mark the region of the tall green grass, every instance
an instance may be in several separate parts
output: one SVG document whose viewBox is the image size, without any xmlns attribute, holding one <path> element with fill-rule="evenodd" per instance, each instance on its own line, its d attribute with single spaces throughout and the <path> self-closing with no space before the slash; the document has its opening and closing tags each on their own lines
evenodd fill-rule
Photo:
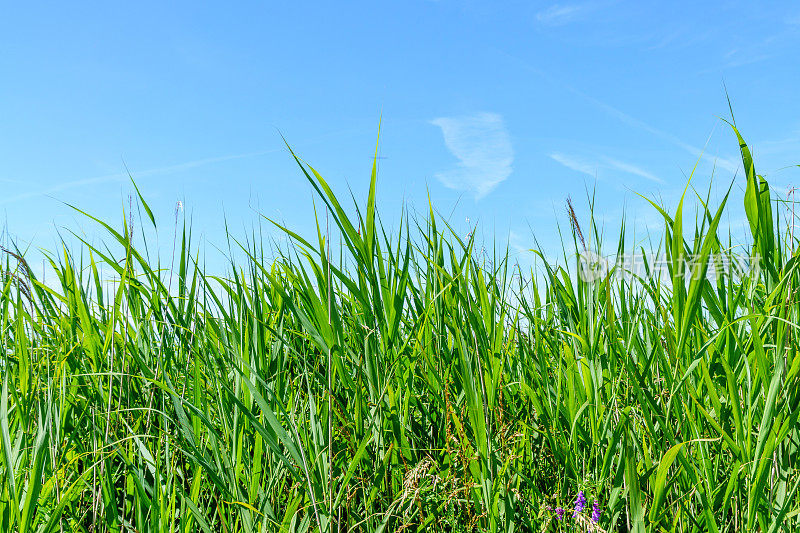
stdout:
<svg viewBox="0 0 800 533">
<path fill-rule="evenodd" d="M 273 260 L 257 233 L 229 244 L 243 260 L 232 262 L 227 277 L 204 270 L 188 227 L 178 228 L 172 270 L 148 258 L 147 243 L 123 222 L 118 228 L 86 215 L 108 235 L 103 247 L 84 242 L 76 253 L 64 249 L 48 257 L 59 282 L 44 284 L 14 249 L 4 255 L 0 303 L 2 394 L 0 398 L 0 531 L 159 531 L 163 532 L 388 531 L 792 531 L 800 527 L 797 326 L 800 321 L 798 262 L 766 180 L 756 174 L 749 149 L 735 129 L 746 174 L 745 210 L 759 267 L 737 275 L 707 272 L 707 265 L 735 254 L 719 227 L 726 201 L 715 207 L 699 196 L 700 215 L 687 222 L 681 201 L 674 213 L 652 204 L 663 216 L 667 273 L 621 277 L 612 271 L 592 281 L 577 275 L 578 264 L 556 265 L 540 254 L 540 274 L 523 271 L 500 251 L 489 259 L 430 212 L 426 219 L 405 218 L 393 234 L 381 225 L 376 211 L 376 173 L 374 165 L 366 205 L 344 208 L 321 175 L 297 157 L 298 166 L 316 191 L 320 213 L 317 235 L 307 239 L 283 227 L 292 244 Z M 601 235 L 593 220 L 575 221 L 565 255 L 602 249 Z M 574 520 L 572 507 L 579 489 L 603 510 L 596 524 L 585 510 Z M 629 251 L 623 226 L 616 249 L 619 256 Z M 146 223 L 157 224 L 140 195 Z M 689 258 L 700 259 L 688 277 L 684 265 Z M 330 232 L 341 236 L 341 245 L 332 246 Z"/>
</svg>

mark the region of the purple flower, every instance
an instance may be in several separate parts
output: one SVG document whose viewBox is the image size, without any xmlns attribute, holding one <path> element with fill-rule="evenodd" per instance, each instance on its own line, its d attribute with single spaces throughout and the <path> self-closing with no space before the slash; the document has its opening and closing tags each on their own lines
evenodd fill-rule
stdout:
<svg viewBox="0 0 800 533">
<path fill-rule="evenodd" d="M 579 491 L 574 506 L 574 511 L 573 516 L 574 518 L 578 516 L 578 514 L 582 512 L 586 505 L 586 499 L 583 491 Z"/>
<path fill-rule="evenodd" d="M 561 507 L 557 507 L 555 511 L 558 520 L 563 520 L 563 516 L 565 512 L 565 510 Z"/>
<path fill-rule="evenodd" d="M 591 517 L 594 523 L 598 523 L 600 519 L 601 511 L 600 506 L 596 498 L 593 502 L 592 509 L 592 517 Z"/>
</svg>

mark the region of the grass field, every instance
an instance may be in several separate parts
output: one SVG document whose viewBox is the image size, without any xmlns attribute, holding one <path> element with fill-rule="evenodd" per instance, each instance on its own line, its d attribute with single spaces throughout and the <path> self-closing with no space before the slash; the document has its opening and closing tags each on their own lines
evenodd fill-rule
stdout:
<svg viewBox="0 0 800 533">
<path fill-rule="evenodd" d="M 613 269 L 591 279 L 578 274 L 578 254 L 600 249 L 601 236 L 593 220 L 573 220 L 559 267 L 540 254 L 538 275 L 518 268 L 502 250 L 479 254 L 471 237 L 460 236 L 431 213 L 424 219 L 407 218 L 391 233 L 378 221 L 375 167 L 366 204 L 343 207 L 324 179 L 302 160 L 296 161 L 317 193 L 318 234 L 306 239 L 283 227 L 292 244 L 275 260 L 257 233 L 231 242 L 240 258 L 225 277 L 201 267 L 189 227 L 178 228 L 172 264 L 161 264 L 141 234 L 85 216 L 107 234 L 106 247 L 82 246 L 50 255 L 59 283 L 40 281 L 14 249 L 3 254 L 0 311 L 2 390 L 0 410 L 0 531 L 159 531 L 163 532 L 382 531 L 794 531 L 800 528 L 798 341 L 800 273 L 787 211 L 756 172 L 747 146 L 739 136 L 746 183 L 744 211 L 750 224 L 752 247 L 739 248 L 718 228 L 724 210 L 741 211 L 742 205 L 711 205 L 690 187 L 684 195 L 702 207 L 695 218 L 684 218 L 683 201 L 669 213 L 656 206 L 665 222 L 654 250 L 626 249 L 625 227 L 614 235 L 616 256 L 644 252 L 665 257 L 663 273 L 648 263 L 638 275 L 617 276 Z M 751 268 L 735 273 L 707 269 L 743 256 L 753 257 Z M 140 224 L 156 224 L 144 199 L 139 196 Z M 326 213 L 341 244 L 329 247 Z M 115 282 L 103 278 L 113 269 Z"/>
</svg>

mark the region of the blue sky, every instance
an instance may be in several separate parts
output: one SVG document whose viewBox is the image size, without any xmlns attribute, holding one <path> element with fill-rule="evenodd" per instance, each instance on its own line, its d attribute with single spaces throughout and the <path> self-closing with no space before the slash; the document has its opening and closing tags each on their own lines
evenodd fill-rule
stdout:
<svg viewBox="0 0 800 533">
<path fill-rule="evenodd" d="M 402 2 L 179 2 L 7 4 L 0 22 L 0 205 L 1 227 L 21 244 L 52 249 L 65 227 L 95 238 L 96 231 L 64 204 L 73 203 L 102 218 L 118 221 L 131 188 L 124 171 L 128 167 L 169 235 L 177 201 L 182 201 L 204 243 L 222 245 L 225 217 L 234 233 L 245 232 L 263 213 L 305 233 L 313 231 L 312 191 L 284 148 L 280 134 L 344 196 L 350 186 L 357 198 L 364 198 L 379 124 L 382 116 L 379 203 L 384 219 L 395 222 L 402 206 L 425 212 L 428 200 L 459 229 L 477 223 L 483 237 L 508 240 L 518 253 L 532 246 L 534 232 L 547 247 L 556 241 L 555 227 L 568 194 L 583 208 L 586 188 L 596 188 L 597 210 L 610 228 L 625 210 L 636 229 L 659 222 L 633 191 L 662 199 L 673 207 L 701 150 L 705 149 L 694 183 L 705 190 L 714 169 L 716 186 L 727 189 L 738 167 L 737 143 L 717 117 L 729 116 L 723 82 L 731 95 L 738 125 L 755 152 L 757 165 L 781 194 L 800 181 L 800 168 L 782 168 L 800 162 L 800 61 L 800 6 L 787 2 L 712 2 L 586 1 L 568 2 L 410 1 Z M 740 203 L 734 199 L 730 212 L 732 225 L 744 219 Z M 741 173 L 733 190 L 741 189 Z"/>
</svg>

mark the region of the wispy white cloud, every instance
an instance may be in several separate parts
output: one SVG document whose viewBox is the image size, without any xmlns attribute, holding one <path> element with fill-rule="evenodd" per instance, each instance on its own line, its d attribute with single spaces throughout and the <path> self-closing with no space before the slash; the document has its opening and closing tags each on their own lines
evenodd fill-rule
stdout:
<svg viewBox="0 0 800 533">
<path fill-rule="evenodd" d="M 266 155 L 283 151 L 285 147 L 198 159 L 191 161 L 141 170 L 132 169 L 131 174 L 134 179 L 163 175 L 179 172 L 211 164 Z M 79 179 L 64 182 L 40 189 L 2 198 L 0 198 L 0 205 L 12 203 L 35 197 L 51 195 L 64 191 L 89 186 L 117 182 L 124 182 L 129 179 L 129 175 L 126 171 L 94 177 Z M 303 143 L 316 142 L 331 137 L 356 134 L 361 131 L 356 129 L 344 129 L 331 131 L 311 138 L 305 139 Z"/>
<path fill-rule="evenodd" d="M 796 154 L 800 153 L 800 130 L 791 132 L 788 136 L 778 139 L 773 139 L 754 142 L 751 150 L 756 151 L 761 155 L 768 154 L 775 154 L 786 155 L 790 157 L 794 156 L 797 160 Z M 787 160 L 787 163 L 793 163 L 797 162 L 793 160 Z"/>
<path fill-rule="evenodd" d="M 23 185 L 26 183 L 24 181 L 8 178 L 0 178 L 0 183 L 6 183 L 18 185 Z"/>
<path fill-rule="evenodd" d="M 658 183 L 663 183 L 663 180 L 662 180 L 653 174 L 635 165 L 614 159 L 606 157 L 604 159 L 611 168 L 617 169 L 627 173 L 639 176 Z"/>
<path fill-rule="evenodd" d="M 602 12 L 605 17 L 614 15 L 607 9 L 620 2 L 618 0 L 579 0 L 568 3 L 556 3 L 552 4 L 548 7 L 537 12 L 535 16 L 537 23 L 542 26 L 549 26 L 553 27 L 562 26 L 581 21 L 588 21 L 592 15 Z M 619 34 L 616 38 L 620 38 Z M 640 40 L 637 36 L 636 40 Z"/>
<path fill-rule="evenodd" d="M 699 148 L 683 141 L 676 136 L 668 132 L 663 131 L 608 104 L 569 86 L 566 86 L 567 89 L 615 117 L 622 122 L 634 128 L 640 129 L 664 140 L 684 150 L 690 154 L 699 158 L 702 156 L 709 157 L 718 166 L 730 172 L 736 172 L 739 168 L 739 163 L 733 159 L 717 156 L 708 156 L 705 152 L 705 148 Z"/>
<path fill-rule="evenodd" d="M 571 169 L 588 175 L 592 177 L 595 177 L 597 173 L 597 165 L 593 165 L 579 158 L 561 153 L 556 152 L 549 155 L 551 158 L 564 166 Z"/>
<path fill-rule="evenodd" d="M 749 65 L 770 59 L 773 55 L 748 48 L 744 50 L 738 49 L 732 49 L 723 56 L 724 63 L 722 68 L 734 68 Z M 713 69 L 708 69 L 705 71 L 713 72 Z"/>
<path fill-rule="evenodd" d="M 121 172 L 111 174 L 63 182 L 40 190 L 23 193 L 0 199 L 0 205 L 7 204 L 39 196 L 45 196 L 69 190 L 92 185 L 99 185 L 114 182 L 122 182 L 129 179 L 129 174 Z M 132 171 L 131 175 L 135 178 L 141 178 L 159 175 L 165 175 L 214 163 L 257 156 L 279 151 L 280 149 L 229 155 L 202 159 L 154 168 L 138 171 Z"/>
<path fill-rule="evenodd" d="M 633 128 L 642 130 L 671 144 L 698 158 L 711 162 L 716 166 L 733 173 L 737 172 L 740 168 L 739 160 L 729 157 L 724 157 L 706 152 L 705 149 L 685 142 L 673 134 L 658 128 L 572 86 L 523 60 L 516 56 L 500 51 L 515 62 L 519 66 L 535 73 L 552 84 L 572 93 L 625 124 Z"/>
<path fill-rule="evenodd" d="M 434 174 L 436 178 L 449 188 L 471 192 L 479 199 L 487 195 L 511 175 L 514 155 L 510 138 L 501 115 L 493 113 L 479 113 L 471 116 L 455 117 L 443 117 L 432 120 L 431 124 L 438 126 L 442 131 L 446 147 L 459 161 L 456 168 Z"/>
<path fill-rule="evenodd" d="M 791 18 L 785 18 L 783 26 L 771 24 L 767 31 L 763 31 L 756 37 L 746 38 L 739 35 L 738 39 L 739 45 L 732 48 L 722 55 L 720 61 L 711 68 L 706 69 L 701 72 L 714 72 L 715 68 L 729 69 L 750 65 L 779 57 L 789 50 L 793 52 L 797 45 L 797 24 L 800 23 L 800 19 L 793 23 Z"/>
<path fill-rule="evenodd" d="M 517 255 L 525 254 L 529 252 L 534 248 L 535 244 L 530 237 L 525 237 L 521 234 L 513 230 L 509 230 L 508 245 L 515 253 Z"/>
<path fill-rule="evenodd" d="M 630 174 L 638 176 L 657 183 L 663 183 L 663 181 L 652 173 L 636 165 L 604 156 L 598 162 L 591 162 L 584 158 L 558 152 L 549 154 L 551 158 L 566 167 L 576 171 L 594 177 L 598 177 L 600 169 L 609 170 L 618 170 Z"/>
<path fill-rule="evenodd" d="M 566 24 L 581 16 L 586 10 L 586 4 L 572 4 L 568 5 L 554 4 L 549 7 L 537 13 L 536 18 L 538 22 L 545 25 L 556 26 Z"/>
</svg>

